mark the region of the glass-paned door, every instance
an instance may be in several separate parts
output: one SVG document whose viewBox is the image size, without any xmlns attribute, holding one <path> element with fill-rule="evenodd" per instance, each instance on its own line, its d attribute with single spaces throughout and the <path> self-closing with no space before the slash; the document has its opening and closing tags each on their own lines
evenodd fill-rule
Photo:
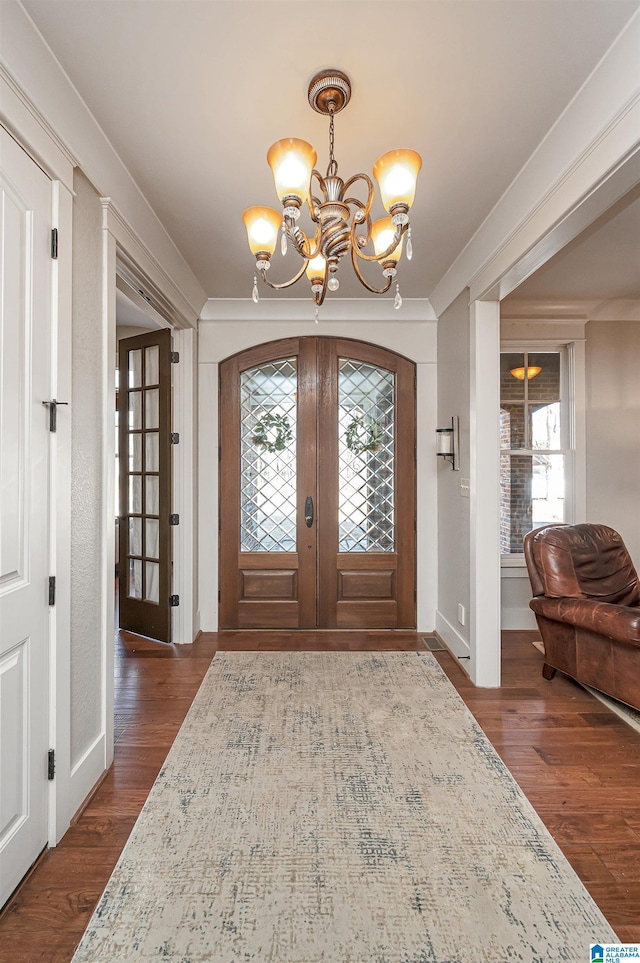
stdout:
<svg viewBox="0 0 640 963">
<path fill-rule="evenodd" d="M 120 610 L 119 623 L 121 628 L 165 642 L 171 641 L 170 592 L 171 558 L 170 516 L 171 492 L 171 380 L 170 373 L 171 331 L 165 330 L 119 341 L 119 380 L 118 403 L 120 485 Z"/>
<path fill-rule="evenodd" d="M 415 623 L 415 566 L 414 365 L 391 352 L 354 342 L 325 338 L 301 338 L 260 346 L 226 361 L 221 366 L 220 399 L 221 536 L 220 627 L 412 627 Z"/>
</svg>

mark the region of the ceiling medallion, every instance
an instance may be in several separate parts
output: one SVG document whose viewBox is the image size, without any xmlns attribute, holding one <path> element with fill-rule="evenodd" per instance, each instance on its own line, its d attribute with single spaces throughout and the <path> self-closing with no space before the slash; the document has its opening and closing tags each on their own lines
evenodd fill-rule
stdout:
<svg viewBox="0 0 640 963">
<path fill-rule="evenodd" d="M 383 205 L 390 216 L 372 222 L 370 213 L 374 198 L 374 185 L 368 175 L 359 173 L 344 181 L 338 174 L 338 165 L 334 155 L 334 117 L 350 102 L 351 86 L 348 76 L 335 68 L 318 73 L 309 83 L 308 100 L 314 110 L 329 117 L 329 161 L 324 178 L 315 167 L 317 152 L 311 145 L 301 139 L 289 138 L 278 141 L 269 148 L 267 159 L 273 173 L 277 193 L 282 205 L 281 212 L 267 207 L 250 207 L 243 213 L 250 248 L 256 259 L 256 271 L 270 288 L 280 290 L 294 285 L 306 272 L 316 308 L 316 321 L 327 290 L 335 291 L 340 287 L 337 273 L 341 259 L 349 252 L 355 274 L 362 285 L 373 294 L 387 293 L 396 275 L 406 233 L 406 258 L 411 261 L 412 251 L 409 210 L 414 201 L 417 176 L 423 163 L 420 155 L 411 149 L 394 149 L 383 154 L 373 166 Z M 281 254 L 286 254 L 290 242 L 303 261 L 300 268 L 291 280 L 274 284 L 266 278 L 281 229 Z M 372 285 L 361 274 L 359 261 L 374 261 L 380 264 L 385 281 L 380 289 Z M 304 203 L 316 228 L 308 236 L 297 224 Z M 360 180 L 366 189 L 366 202 L 349 195 L 349 191 Z M 395 308 L 402 305 L 399 286 L 396 282 Z M 256 274 L 252 294 L 254 302 L 259 300 Z M 373 254 L 364 253 L 370 240 L 373 245 Z M 317 184 L 323 199 L 313 193 Z"/>
</svg>

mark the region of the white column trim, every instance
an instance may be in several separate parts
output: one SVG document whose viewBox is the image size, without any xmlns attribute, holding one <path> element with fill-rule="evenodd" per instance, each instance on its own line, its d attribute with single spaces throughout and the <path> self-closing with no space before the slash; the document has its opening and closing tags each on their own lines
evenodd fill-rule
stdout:
<svg viewBox="0 0 640 963">
<path fill-rule="evenodd" d="M 196 570 L 194 555 L 197 527 L 196 502 L 196 467 L 197 461 L 195 411 L 195 397 L 197 373 L 197 337 L 193 328 L 173 331 L 173 350 L 179 352 L 179 362 L 172 365 L 173 407 L 173 430 L 179 432 L 180 444 L 174 447 L 172 512 L 179 514 L 179 525 L 173 528 L 173 578 L 172 593 L 180 595 L 180 605 L 173 610 L 173 641 L 179 644 L 193 642 L 195 636 Z"/>
<path fill-rule="evenodd" d="M 576 340 L 567 345 L 569 364 L 569 409 L 571 413 L 570 445 L 573 450 L 573 523 L 587 522 L 587 478 L 586 453 L 586 340 Z"/>
<path fill-rule="evenodd" d="M 218 631 L 218 594 L 219 588 L 218 565 L 219 513 L 219 466 L 218 453 L 219 439 L 218 406 L 219 401 L 218 382 L 218 363 L 199 363 L 198 368 L 198 500 L 199 504 L 198 549 L 198 605 L 197 612 L 198 628 L 205 632 Z"/>
<path fill-rule="evenodd" d="M 102 325 L 102 504 L 103 530 L 101 534 L 102 581 L 101 610 L 102 640 L 102 730 L 105 736 L 103 763 L 103 769 L 109 768 L 113 760 L 114 744 L 114 643 L 115 623 L 114 600 L 115 568 L 115 448 L 114 425 L 116 349 L 116 239 L 107 226 L 103 224 Z"/>
<path fill-rule="evenodd" d="M 498 301 L 473 301 L 470 306 L 470 610 L 470 644 L 471 650 L 470 675 L 475 685 L 483 687 L 499 686 L 501 674 L 500 663 L 501 650 L 500 631 L 500 551 L 499 532 L 500 502 L 499 461 L 499 370 L 500 348 L 500 305 Z"/>
</svg>

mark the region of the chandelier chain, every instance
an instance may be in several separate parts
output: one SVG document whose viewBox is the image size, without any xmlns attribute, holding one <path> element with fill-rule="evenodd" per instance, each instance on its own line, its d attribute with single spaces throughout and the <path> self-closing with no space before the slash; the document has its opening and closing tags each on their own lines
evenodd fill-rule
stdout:
<svg viewBox="0 0 640 963">
<path fill-rule="evenodd" d="M 327 176 L 334 176 L 337 174 L 338 166 L 334 156 L 334 109 L 330 106 L 329 114 L 330 118 L 329 129 L 329 163 L 327 169 Z"/>
</svg>

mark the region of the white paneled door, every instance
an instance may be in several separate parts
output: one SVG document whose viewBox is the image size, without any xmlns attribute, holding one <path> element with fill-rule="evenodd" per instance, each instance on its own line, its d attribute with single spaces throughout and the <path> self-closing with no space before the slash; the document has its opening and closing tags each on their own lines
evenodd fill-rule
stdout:
<svg viewBox="0 0 640 963">
<path fill-rule="evenodd" d="M 49 462 L 49 410 L 41 404 L 50 398 L 52 273 L 51 266 L 51 181 L 7 133 L 0 128 L 1 188 L 0 309 L 0 905 L 3 904 L 47 843 L 48 806 L 49 660 L 48 644 Z"/>
</svg>

